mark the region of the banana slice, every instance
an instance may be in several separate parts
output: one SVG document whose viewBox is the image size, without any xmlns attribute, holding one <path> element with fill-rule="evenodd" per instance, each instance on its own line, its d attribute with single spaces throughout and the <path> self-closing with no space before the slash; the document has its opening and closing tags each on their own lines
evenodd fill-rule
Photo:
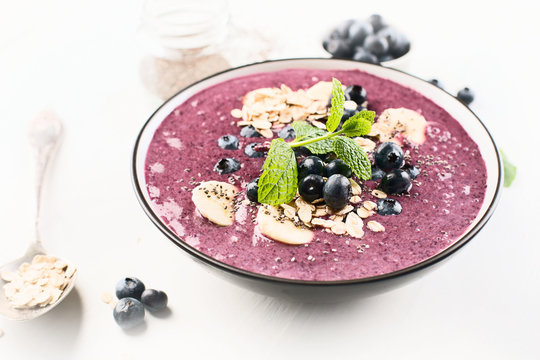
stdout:
<svg viewBox="0 0 540 360">
<path fill-rule="evenodd" d="M 215 181 L 206 181 L 208 182 L 203 182 L 192 190 L 192 200 L 200 213 L 203 216 L 213 223 L 220 226 L 229 226 L 233 224 L 234 220 L 233 203 L 234 197 L 238 191 L 236 187 L 228 183 Z"/>
<path fill-rule="evenodd" d="M 278 220 L 276 219 L 280 214 L 278 210 L 274 207 L 268 206 L 261 206 L 258 211 L 257 218 L 259 228 L 262 234 L 276 241 L 292 245 L 297 245 L 306 244 L 312 241 L 314 235 L 312 231 L 298 227 L 291 221 L 286 218 Z"/>
<path fill-rule="evenodd" d="M 391 140 L 400 143 L 399 139 L 392 136 L 395 131 L 400 132 L 411 142 L 418 144 L 423 144 L 426 140 L 425 132 L 427 124 L 426 118 L 419 113 L 413 110 L 405 108 L 390 108 L 383 111 L 379 117 L 377 122 L 373 125 L 370 136 L 379 136 L 383 142 Z"/>
</svg>

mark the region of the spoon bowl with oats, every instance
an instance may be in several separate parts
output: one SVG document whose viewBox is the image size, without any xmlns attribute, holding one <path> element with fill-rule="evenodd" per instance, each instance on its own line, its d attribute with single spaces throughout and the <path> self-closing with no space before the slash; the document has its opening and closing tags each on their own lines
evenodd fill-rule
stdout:
<svg viewBox="0 0 540 360">
<path fill-rule="evenodd" d="M 0 267 L 0 314 L 7 318 L 14 320 L 31 320 L 49 311 L 61 302 L 73 288 L 76 279 L 77 269 L 64 260 L 47 254 L 42 244 L 40 230 L 41 196 L 45 174 L 61 138 L 62 132 L 62 123 L 56 114 L 50 111 L 42 111 L 32 122 L 29 129 L 29 136 L 30 142 L 35 152 L 36 164 L 36 209 L 35 226 L 36 236 L 23 256 Z"/>
</svg>

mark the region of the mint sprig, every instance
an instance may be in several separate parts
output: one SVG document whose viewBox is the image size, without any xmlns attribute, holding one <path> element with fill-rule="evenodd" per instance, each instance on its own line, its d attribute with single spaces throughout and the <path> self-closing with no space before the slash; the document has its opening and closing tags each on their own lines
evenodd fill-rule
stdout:
<svg viewBox="0 0 540 360">
<path fill-rule="evenodd" d="M 340 130 L 336 131 L 343 117 L 345 97 L 341 83 L 335 77 L 332 82 L 333 86 L 330 114 L 326 124 L 328 132 L 315 127 L 304 121 L 295 121 L 291 125 L 295 131 L 296 138 L 292 143 L 287 143 L 282 139 L 274 139 L 271 143 L 267 158 L 263 165 L 263 173 L 258 182 L 258 198 L 259 202 L 276 206 L 282 204 L 290 202 L 297 193 L 297 164 L 293 148 L 303 146 L 315 154 L 324 154 L 333 152 L 349 166 L 358 179 L 367 180 L 371 179 L 371 164 L 364 150 L 351 137 L 369 135 L 375 115 L 374 111 L 361 111 L 344 122 Z"/>
<path fill-rule="evenodd" d="M 504 187 L 510 187 L 512 184 L 516 176 L 517 170 L 516 166 L 512 164 L 503 151 L 501 149 L 500 153 L 501 152 L 503 162 L 504 180 Z"/>
</svg>

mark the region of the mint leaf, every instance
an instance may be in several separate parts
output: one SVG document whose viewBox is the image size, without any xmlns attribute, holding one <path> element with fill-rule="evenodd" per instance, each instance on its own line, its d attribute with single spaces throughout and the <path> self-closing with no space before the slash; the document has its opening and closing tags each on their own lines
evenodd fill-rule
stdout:
<svg viewBox="0 0 540 360">
<path fill-rule="evenodd" d="M 362 111 L 354 115 L 344 122 L 342 129 L 344 130 L 344 135 L 351 137 L 368 135 L 371 131 L 371 126 L 373 122 L 375 116 L 375 112 L 371 111 Z"/>
<path fill-rule="evenodd" d="M 291 125 L 295 131 L 296 138 L 293 143 L 296 142 L 307 140 L 323 136 L 328 134 L 328 132 L 313 126 L 309 124 L 305 121 L 294 121 Z M 315 154 L 325 154 L 333 150 L 332 141 L 331 139 L 324 139 L 319 141 L 304 145 L 310 151 Z"/>
<path fill-rule="evenodd" d="M 290 202 L 294 197 L 297 191 L 297 171 L 296 158 L 292 149 L 289 144 L 282 139 L 274 139 L 271 143 L 270 149 L 266 160 L 263 165 L 263 173 L 260 178 L 258 184 L 259 188 L 258 193 L 259 202 L 276 206 L 281 204 Z"/>
<path fill-rule="evenodd" d="M 516 176 L 517 170 L 516 166 L 511 163 L 508 159 L 503 151 L 501 149 L 500 153 L 501 152 L 503 162 L 504 174 L 504 187 L 510 187 L 514 180 Z"/>
<path fill-rule="evenodd" d="M 351 138 L 340 136 L 334 137 L 333 146 L 333 150 L 338 157 L 346 164 L 350 167 L 354 174 L 361 180 L 369 180 L 371 177 L 371 164 L 364 150 Z"/>
<path fill-rule="evenodd" d="M 311 125 L 305 121 L 294 121 L 291 125 L 295 132 L 296 138 L 294 141 L 297 142 L 317 137 L 323 135 L 327 133 L 325 131 Z"/>
<path fill-rule="evenodd" d="M 333 78 L 332 81 L 332 94 L 330 114 L 326 123 L 327 130 L 330 132 L 334 132 L 337 128 L 340 122 L 344 112 L 344 108 L 345 98 L 343 90 L 341 83 L 337 79 Z"/>
</svg>

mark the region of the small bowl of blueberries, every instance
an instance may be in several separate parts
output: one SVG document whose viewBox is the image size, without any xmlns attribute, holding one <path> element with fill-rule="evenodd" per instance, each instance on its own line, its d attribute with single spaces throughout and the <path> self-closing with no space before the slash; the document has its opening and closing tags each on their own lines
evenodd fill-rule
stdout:
<svg viewBox="0 0 540 360">
<path fill-rule="evenodd" d="M 324 39 L 322 44 L 324 49 L 331 54 L 333 58 L 350 59 L 357 61 L 394 67 L 403 61 L 404 56 L 410 52 L 411 42 L 405 34 L 387 23 L 385 19 L 379 14 L 374 14 L 365 19 L 349 19 L 341 23 L 333 29 L 330 32 Z"/>
</svg>

